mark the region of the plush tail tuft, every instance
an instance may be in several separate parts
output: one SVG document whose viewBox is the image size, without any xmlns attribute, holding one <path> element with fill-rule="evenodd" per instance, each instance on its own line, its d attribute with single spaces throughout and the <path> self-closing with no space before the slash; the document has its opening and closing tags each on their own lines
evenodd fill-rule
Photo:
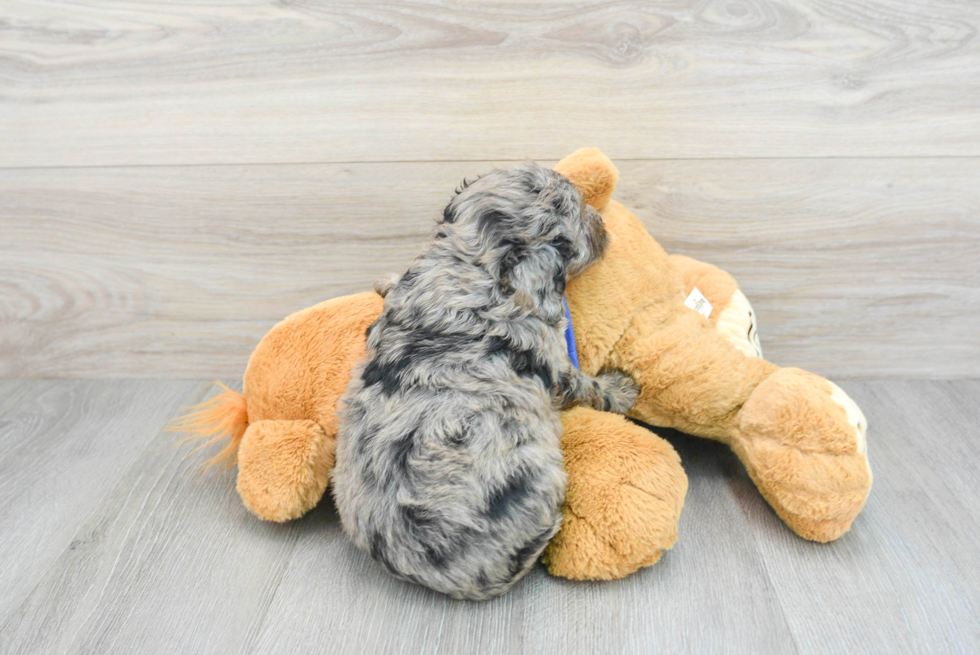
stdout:
<svg viewBox="0 0 980 655">
<path fill-rule="evenodd" d="M 224 439 L 228 439 L 222 450 L 203 465 L 207 468 L 221 465 L 228 469 L 237 462 L 237 450 L 248 425 L 247 405 L 244 396 L 232 390 L 219 382 L 214 382 L 224 391 L 209 400 L 189 408 L 191 412 L 172 421 L 168 428 L 172 432 L 184 433 L 186 437 L 182 440 L 201 439 L 205 440 L 193 452 L 197 451 L 211 444 Z"/>
</svg>

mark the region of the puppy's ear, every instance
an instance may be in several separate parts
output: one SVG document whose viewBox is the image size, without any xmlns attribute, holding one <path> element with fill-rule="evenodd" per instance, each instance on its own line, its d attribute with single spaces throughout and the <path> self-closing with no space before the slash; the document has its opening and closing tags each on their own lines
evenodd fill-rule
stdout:
<svg viewBox="0 0 980 655">
<path fill-rule="evenodd" d="M 499 282 L 502 290 L 511 296 L 513 302 L 520 308 L 535 314 L 550 325 L 557 325 L 564 317 L 564 308 L 562 300 L 567 276 L 567 262 L 556 249 L 544 242 L 533 245 L 525 244 L 509 249 L 501 259 Z"/>
</svg>

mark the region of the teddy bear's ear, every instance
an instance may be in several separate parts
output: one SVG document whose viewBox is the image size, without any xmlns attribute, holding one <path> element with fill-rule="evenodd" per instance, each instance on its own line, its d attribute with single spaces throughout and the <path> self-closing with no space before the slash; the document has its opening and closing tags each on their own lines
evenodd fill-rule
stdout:
<svg viewBox="0 0 980 655">
<path fill-rule="evenodd" d="M 586 203 L 601 211 L 606 206 L 615 188 L 618 177 L 618 171 L 611 161 L 598 148 L 583 148 L 562 159 L 556 166 L 555 170 L 565 176 L 580 190 Z"/>
</svg>

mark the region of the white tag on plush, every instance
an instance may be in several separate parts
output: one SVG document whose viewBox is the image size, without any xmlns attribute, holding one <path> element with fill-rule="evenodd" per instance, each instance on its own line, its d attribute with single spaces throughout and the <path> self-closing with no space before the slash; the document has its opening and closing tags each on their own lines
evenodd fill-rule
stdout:
<svg viewBox="0 0 980 655">
<path fill-rule="evenodd" d="M 694 287 L 684 303 L 688 307 L 700 313 L 707 318 L 710 316 L 712 310 L 712 306 L 701 292 L 695 287 Z"/>
</svg>

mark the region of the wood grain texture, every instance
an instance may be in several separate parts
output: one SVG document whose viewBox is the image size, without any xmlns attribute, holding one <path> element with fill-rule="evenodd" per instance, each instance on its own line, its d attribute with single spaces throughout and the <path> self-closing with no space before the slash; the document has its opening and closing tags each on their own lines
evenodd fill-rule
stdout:
<svg viewBox="0 0 980 655">
<path fill-rule="evenodd" d="M 975 483 L 980 471 L 976 426 L 980 420 L 980 381 L 852 381 L 844 385 L 869 416 L 869 448 L 876 480 L 868 505 L 849 533 L 833 544 L 814 544 L 795 537 L 762 501 L 736 458 L 722 445 L 663 430 L 680 454 L 691 483 L 680 525 L 680 541 L 658 564 L 618 582 L 580 583 L 551 578 L 538 566 L 507 595 L 485 603 L 458 602 L 388 576 L 344 536 L 332 504 L 326 502 L 302 519 L 284 526 L 259 522 L 242 509 L 231 473 L 196 476 L 194 469 L 207 453 L 192 454 L 166 434 L 142 442 L 127 471 L 112 457 L 101 463 L 72 456 L 74 450 L 118 445 L 124 437 L 154 433 L 179 396 L 187 403 L 203 397 L 207 386 L 173 382 L 31 381 L 34 405 L 17 399 L 25 382 L 0 382 L 0 420 L 16 419 L 0 427 L 3 473 L 40 429 L 63 436 L 49 450 L 49 469 L 60 467 L 72 477 L 88 480 L 89 492 L 58 484 L 40 486 L 21 479 L 20 504 L 36 513 L 61 513 L 65 526 L 41 518 L 38 526 L 5 507 L 0 514 L 0 545 L 21 544 L 3 553 L 4 576 L 30 593 L 3 597 L 9 609 L 0 621 L 0 653 L 300 653 L 304 652 L 615 653 L 683 652 L 778 653 L 971 652 L 980 640 L 975 618 L 980 608 L 978 492 Z M 105 426 L 87 447 L 76 440 L 86 425 Z M 50 417 L 65 412 L 79 428 L 67 428 Z M 80 506 L 105 491 L 92 512 Z"/>
<path fill-rule="evenodd" d="M 0 29 L 0 167 L 151 164 L 388 161 L 556 158 L 583 144 L 597 145 L 616 158 L 649 158 L 980 155 L 980 6 L 967 0 L 669 0 L 665 2 L 301 2 L 179 3 L 124 0 L 108 5 L 72 0 L 7 0 Z"/>
<path fill-rule="evenodd" d="M 0 547 L 0 626 L 31 591 L 45 572 L 66 549 L 75 550 L 79 543 L 72 537 L 125 471 L 130 468 L 195 385 L 187 382 L 111 382 L 19 380 L 0 383 Z"/>
<path fill-rule="evenodd" d="M 332 509 L 317 508 L 317 529 L 302 536 L 252 650 L 257 653 L 297 653 L 315 644 L 324 652 L 417 653 L 578 653 L 721 652 L 734 642 L 745 652 L 795 652 L 794 642 L 767 578 L 751 534 L 720 471 L 718 455 L 728 456 L 720 445 L 687 439 L 679 447 L 692 483 L 680 526 L 681 542 L 656 565 L 619 582 L 581 583 L 550 577 L 540 565 L 507 594 L 486 603 L 459 602 L 393 578 L 345 539 Z M 713 619 L 692 624 L 695 612 Z"/>
<path fill-rule="evenodd" d="M 980 381 L 968 381 L 881 381 L 844 384 L 845 388 L 866 413 L 869 422 L 868 449 L 875 480 L 869 500 L 848 534 L 830 546 L 805 542 L 794 536 L 762 501 L 742 470 L 729 478 L 763 558 L 776 594 L 802 651 L 817 652 L 834 643 L 836 652 L 974 653 L 980 641 L 980 568 L 978 493 L 976 481 L 980 478 L 980 443 L 976 426 L 980 425 Z"/>
<path fill-rule="evenodd" d="M 201 453 L 192 454 L 189 446 L 175 447 L 175 435 L 153 431 L 156 436 L 139 461 L 110 480 L 114 483 L 94 513 L 79 525 L 70 546 L 62 545 L 60 555 L 0 629 L 0 651 L 7 653 L 234 653 L 258 629 L 295 543 L 294 527 L 262 523 L 247 514 L 235 491 L 233 473 L 200 476 Z M 191 402 L 202 399 L 209 385 L 196 385 L 196 391 L 186 397 Z M 146 424 L 129 419 L 130 428 Z M 104 381 L 100 385 L 109 393 L 112 388 Z"/>
<path fill-rule="evenodd" d="M 624 166 L 619 199 L 641 216 L 649 230 L 669 252 L 679 252 L 718 265 L 733 274 L 756 309 L 765 357 L 780 365 L 795 366 L 834 378 L 914 377 L 919 378 L 980 377 L 980 184 L 980 159 L 842 160 L 789 160 L 653 162 Z"/>
<path fill-rule="evenodd" d="M 365 290 L 385 272 L 404 270 L 427 239 L 430 227 L 461 178 L 488 170 L 492 163 L 449 163 L 6 170 L 0 180 L 0 375 L 11 377 L 240 377 L 252 349 L 274 323 L 296 310 L 337 295 Z M 757 310 L 764 349 L 770 360 L 838 378 L 980 377 L 980 159 L 622 161 L 618 198 L 631 207 L 665 248 L 720 265 L 735 275 Z"/>
</svg>

